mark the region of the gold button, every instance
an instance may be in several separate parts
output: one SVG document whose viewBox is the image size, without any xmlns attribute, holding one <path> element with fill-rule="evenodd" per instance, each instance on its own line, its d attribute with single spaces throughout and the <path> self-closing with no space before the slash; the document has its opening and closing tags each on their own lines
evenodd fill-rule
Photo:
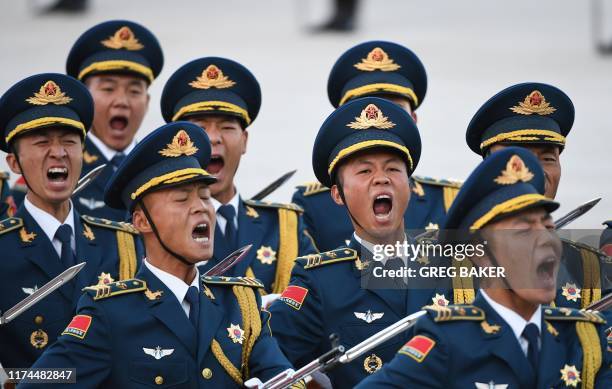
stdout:
<svg viewBox="0 0 612 389">
<path fill-rule="evenodd" d="M 155 377 L 155 383 L 158 385 L 162 385 L 164 382 L 164 380 L 162 376 L 159 376 Z"/>
<path fill-rule="evenodd" d="M 41 325 L 42 324 L 44 320 L 43 316 L 39 315 L 37 315 L 34 319 L 34 323 L 38 325 Z"/>
<path fill-rule="evenodd" d="M 207 368 L 204 368 L 202 371 L 202 375 L 204 379 L 211 379 L 213 374 L 211 369 Z"/>
</svg>

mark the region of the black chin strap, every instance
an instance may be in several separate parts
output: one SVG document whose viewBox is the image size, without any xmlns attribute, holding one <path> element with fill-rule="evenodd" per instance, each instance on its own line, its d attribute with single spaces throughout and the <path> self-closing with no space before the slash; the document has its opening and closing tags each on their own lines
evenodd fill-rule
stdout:
<svg viewBox="0 0 612 389">
<path fill-rule="evenodd" d="M 487 245 L 484 245 L 484 250 L 492 263 L 494 267 L 499 267 L 499 263 L 496 258 L 492 251 Z M 503 282 L 509 291 L 514 294 L 515 293 L 514 291 L 508 282 L 507 278 L 503 276 Z M 484 243 L 484 239 L 481 234 L 479 230 L 477 233 L 479 239 Z"/>
<path fill-rule="evenodd" d="M 193 266 L 193 263 L 189 262 L 182 256 L 170 249 L 163 241 L 160 236 L 155 224 L 152 219 L 142 199 L 139 202 L 144 214 L 154 233 L 154 234 L 161 245 L 166 251 L 179 260 L 185 264 L 189 266 Z"/>
<path fill-rule="evenodd" d="M 340 197 L 343 202 L 344 206 L 348 212 L 349 216 L 354 223 L 362 229 L 364 229 L 363 227 L 358 221 L 352 214 L 348 206 L 348 204 L 345 198 L 344 191 L 342 186 L 340 182 L 339 182 L 335 185 L 337 185 L 339 192 Z"/>
<path fill-rule="evenodd" d="M 39 197 L 38 195 L 29 184 L 27 179 L 25 173 L 24 169 L 22 167 L 19 156 L 14 147 L 13 146 L 12 151 L 15 156 L 16 161 L 21 172 L 21 176 L 22 176 L 26 185 L 28 191 L 30 191 Z"/>
</svg>

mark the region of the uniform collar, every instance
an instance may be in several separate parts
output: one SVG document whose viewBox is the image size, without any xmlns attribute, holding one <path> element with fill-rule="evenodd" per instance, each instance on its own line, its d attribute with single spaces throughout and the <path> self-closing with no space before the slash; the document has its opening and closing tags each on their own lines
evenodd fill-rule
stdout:
<svg viewBox="0 0 612 389">
<path fill-rule="evenodd" d="M 541 326 L 542 316 L 541 305 L 536 309 L 529 321 L 527 321 L 514 311 L 500 304 L 492 299 L 482 288 L 479 292 L 491 307 L 511 328 L 516 338 L 519 342 L 526 325 L 532 323 L 537 326 L 539 333 L 541 333 Z"/>
<path fill-rule="evenodd" d="M 25 208 L 32 217 L 52 242 L 55 237 L 57 230 L 61 225 L 66 224 L 70 226 L 72 230 L 71 246 L 74 248 L 75 221 L 74 218 L 74 208 L 70 199 L 69 202 L 70 210 L 65 221 L 62 222 L 58 220 L 53 216 L 30 202 L 26 195 L 24 199 L 24 204 Z"/>
<path fill-rule="evenodd" d="M 194 279 L 190 285 L 187 285 L 184 281 L 173 275 L 154 266 L 145 258 L 143 262 L 147 268 L 149 270 L 174 294 L 178 301 L 181 306 L 185 298 L 188 290 L 190 286 L 195 286 L 199 291 L 199 272 L 196 266 L 196 275 Z"/>
<path fill-rule="evenodd" d="M 375 253 L 374 244 L 358 236 L 355 231 L 353 234 L 354 239 L 361 247 L 366 249 L 370 253 L 373 255 Z M 388 259 L 397 257 L 401 258 L 405 266 L 408 260 L 407 255 L 403 255 L 404 253 L 402 248 L 399 256 L 394 255 L 390 257 L 384 256 L 384 253 L 381 261 L 380 261 L 383 266 L 385 265 Z M 410 242 L 405 234 L 404 241 Z"/>
<path fill-rule="evenodd" d="M 219 227 L 221 231 L 225 231 L 226 222 L 227 222 L 225 218 L 217 212 L 218 210 L 223 204 L 214 198 L 211 197 L 211 200 L 214 207 L 217 218 L 216 220 Z M 234 197 L 225 205 L 230 205 L 235 209 L 234 225 L 237 226 L 238 213 L 240 197 L 237 189 Z"/>
<path fill-rule="evenodd" d="M 119 151 L 111 148 L 104 144 L 102 140 L 96 136 L 90 131 L 87 136 L 103 155 L 107 161 L 111 161 L 114 156 L 118 153 L 121 152 L 127 155 L 133 150 L 136 144 L 135 138 L 133 139 L 129 145 L 123 150 Z"/>
</svg>

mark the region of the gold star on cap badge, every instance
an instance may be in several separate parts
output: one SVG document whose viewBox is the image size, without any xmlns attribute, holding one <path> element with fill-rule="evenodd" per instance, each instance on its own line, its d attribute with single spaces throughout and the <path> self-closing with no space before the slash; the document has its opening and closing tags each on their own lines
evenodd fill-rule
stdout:
<svg viewBox="0 0 612 389">
<path fill-rule="evenodd" d="M 183 130 L 179 130 L 173 138 L 171 143 L 167 144 L 166 148 L 159 151 L 159 154 L 166 157 L 178 157 L 182 155 L 190 156 L 196 153 L 198 149 L 191 140 L 187 132 Z"/>
<path fill-rule="evenodd" d="M 494 179 L 494 182 L 503 185 L 509 185 L 514 184 L 520 181 L 524 182 L 528 182 L 535 176 L 529 170 L 526 166 L 523 160 L 517 155 L 513 155 L 508 161 L 505 168 L 501 173 L 501 175 Z"/>
<path fill-rule="evenodd" d="M 370 104 L 362 110 L 360 116 L 355 118 L 355 120 L 346 126 L 353 129 L 367 129 L 372 127 L 380 129 L 389 129 L 395 127 L 395 123 L 391 122 L 375 104 Z"/>
</svg>

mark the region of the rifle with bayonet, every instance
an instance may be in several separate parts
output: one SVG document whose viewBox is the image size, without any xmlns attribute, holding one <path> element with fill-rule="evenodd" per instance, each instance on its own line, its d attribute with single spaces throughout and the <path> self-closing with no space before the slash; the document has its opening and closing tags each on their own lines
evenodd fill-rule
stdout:
<svg viewBox="0 0 612 389">
<path fill-rule="evenodd" d="M 363 354 L 392 338 L 405 331 L 416 323 L 417 319 L 426 314 L 424 310 L 412 314 L 398 321 L 366 339 L 350 349 L 345 351 L 343 346 L 339 345 L 337 338 L 332 340 L 333 349 L 294 372 L 288 371 L 279 374 L 263 384 L 263 389 L 278 389 L 285 388 L 299 381 L 316 372 L 324 372 L 332 369 L 339 364 L 346 364 L 351 362 Z"/>
</svg>

